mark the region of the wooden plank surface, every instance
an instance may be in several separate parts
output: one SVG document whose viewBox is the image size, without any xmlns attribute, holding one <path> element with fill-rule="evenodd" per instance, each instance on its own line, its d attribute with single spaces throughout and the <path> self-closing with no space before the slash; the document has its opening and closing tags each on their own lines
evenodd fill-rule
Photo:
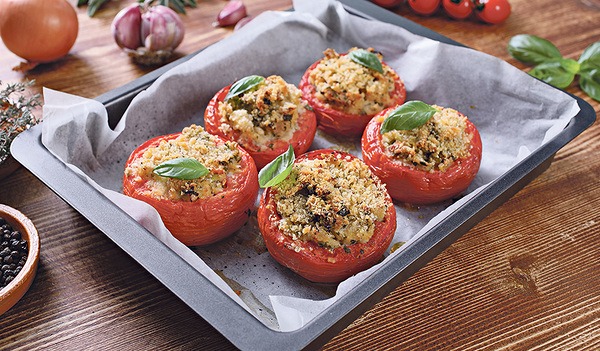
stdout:
<svg viewBox="0 0 600 351">
<path fill-rule="evenodd" d="M 324 346 L 325 350 L 373 349 L 424 350 L 600 350 L 600 167 L 600 129 L 597 123 L 557 153 L 549 169 Z M 81 350 L 85 349 L 162 350 L 235 349 L 231 344 L 93 226 L 26 170 L 22 168 L 0 182 L 0 202 L 19 209 L 32 219 L 41 233 L 41 254 L 38 275 L 30 290 L 18 304 L 0 317 L 0 350 Z M 441 13 L 428 17 L 417 16 L 404 4 L 395 8 L 395 12 L 466 45 L 503 59 L 524 70 L 530 69 L 510 57 L 506 51 L 507 42 L 514 35 L 524 33 L 538 35 L 554 42 L 565 57 L 576 59 L 585 47 L 600 39 L 600 11 L 591 10 L 575 0 L 511 0 L 512 14 L 504 24 L 488 25 L 473 20 L 455 21 Z M 114 43 L 107 29 L 116 13 L 127 1 L 111 1 L 95 18 L 88 18 L 84 8 L 78 9 L 81 33 L 70 55 L 57 62 L 39 67 L 25 74 L 9 70 L 19 60 L 0 45 L 0 81 L 20 81 L 26 77 L 38 81 L 37 92 L 43 86 L 87 97 L 94 97 L 118 87 L 148 72 L 130 62 Z M 228 35 L 231 29 L 213 28 L 212 23 L 225 2 L 221 0 L 199 0 L 199 8 L 190 10 L 185 18 L 187 37 L 178 51 L 180 56 L 191 53 Z M 290 0 L 245 0 L 251 15 L 268 9 L 282 10 L 292 5 Z M 600 109 L 600 104 L 587 97 L 575 83 L 567 90 L 591 103 L 597 113 Z"/>
</svg>

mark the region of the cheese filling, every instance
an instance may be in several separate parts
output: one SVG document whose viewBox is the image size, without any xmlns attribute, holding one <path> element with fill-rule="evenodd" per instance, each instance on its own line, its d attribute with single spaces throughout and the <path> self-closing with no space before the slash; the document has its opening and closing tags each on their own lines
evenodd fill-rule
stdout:
<svg viewBox="0 0 600 351">
<path fill-rule="evenodd" d="M 388 65 L 383 65 L 383 74 L 355 62 L 346 55 L 340 55 L 332 49 L 327 49 L 324 53 L 325 57 L 309 74 L 309 82 L 316 88 L 316 97 L 331 108 L 355 115 L 373 115 L 394 104 L 392 94 L 395 89 L 395 84 L 399 79 L 398 75 Z M 382 55 L 378 55 L 380 60 Z M 358 49 L 354 48 L 349 51 Z"/>
<path fill-rule="evenodd" d="M 254 144 L 264 150 L 268 148 L 272 142 L 278 140 L 289 141 L 298 127 L 299 114 L 303 112 L 305 105 L 302 99 L 302 92 L 292 84 L 287 84 L 281 76 L 270 76 L 256 89 L 230 99 L 224 102 L 219 102 L 218 110 L 220 117 L 220 129 L 228 136 L 235 130 L 241 134 L 236 139 L 242 147 Z"/>
<path fill-rule="evenodd" d="M 144 192 L 148 195 L 156 198 L 179 201 L 194 201 L 208 198 L 217 194 L 226 188 L 228 175 L 239 172 L 241 168 L 241 155 L 236 143 L 228 141 L 224 143 L 215 143 L 216 137 L 208 133 L 200 126 L 192 125 L 183 129 L 182 133 L 177 138 L 166 141 L 161 141 L 159 145 L 147 149 L 143 155 L 129 165 L 124 172 L 126 176 L 135 175 L 135 182 L 144 183 Z M 168 160 L 175 159 L 182 157 L 196 159 L 211 172 L 200 178 L 192 180 L 184 180 L 159 176 L 153 173 L 153 169 L 160 164 Z"/>
<path fill-rule="evenodd" d="M 305 159 L 294 164 L 292 172 L 287 179 L 274 187 L 275 199 L 277 206 L 277 211 L 281 218 L 278 224 L 279 230 L 296 240 L 311 241 L 330 249 L 369 241 L 374 232 L 376 223 L 385 221 L 388 205 L 386 198 L 386 189 L 361 160 L 338 154 L 330 154 L 321 159 Z"/>
<path fill-rule="evenodd" d="M 434 106 L 438 111 L 423 125 L 411 130 L 393 130 L 382 134 L 382 143 L 387 155 L 399 161 L 423 170 L 432 172 L 437 171 L 445 172 L 457 160 L 466 158 L 470 156 L 472 134 L 465 133 L 467 118 L 453 109 Z"/>
</svg>

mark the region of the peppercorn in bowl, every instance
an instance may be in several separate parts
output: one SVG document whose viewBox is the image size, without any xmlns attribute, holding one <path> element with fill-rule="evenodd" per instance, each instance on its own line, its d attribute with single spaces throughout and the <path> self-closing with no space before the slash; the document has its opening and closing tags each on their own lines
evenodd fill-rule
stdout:
<svg viewBox="0 0 600 351">
<path fill-rule="evenodd" d="M 8 206 L 0 204 L 0 275 L 0 315 L 7 311 L 19 301 L 25 294 L 34 280 L 38 265 L 40 244 L 37 230 L 31 220 L 17 210 Z"/>
</svg>

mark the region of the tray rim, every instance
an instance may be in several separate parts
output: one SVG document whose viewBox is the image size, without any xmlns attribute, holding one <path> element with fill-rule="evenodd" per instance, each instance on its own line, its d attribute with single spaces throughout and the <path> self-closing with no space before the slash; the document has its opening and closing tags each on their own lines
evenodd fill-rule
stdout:
<svg viewBox="0 0 600 351">
<path fill-rule="evenodd" d="M 581 109 L 560 134 L 543 145 L 485 188 L 471 199 L 384 265 L 303 327 L 291 332 L 278 331 L 270 328 L 231 299 L 181 258 L 54 156 L 41 143 L 41 125 L 36 126 L 18 136 L 13 142 L 11 152 L 15 158 L 53 191 L 106 235 L 150 273 L 238 348 L 243 349 L 316 349 L 325 343 L 422 267 L 523 187 L 549 167 L 556 152 L 594 123 L 597 114 L 585 100 L 569 94 L 576 99 Z M 153 71 L 133 81 L 95 98 L 107 107 L 109 118 L 122 115 L 132 98 L 168 70 L 190 59 L 200 50 Z M 339 0 L 350 13 L 371 19 L 398 25 L 414 33 L 454 45 L 465 46 L 365 0 Z M 129 236 L 118 236 L 124 222 L 132 226 L 128 228 Z M 162 255 L 168 258 L 166 262 L 156 263 L 150 258 Z M 223 319 L 222 310 L 228 308 L 228 317 Z M 169 274 L 173 270 L 187 273 L 180 275 Z M 104 205 L 102 213 L 96 210 L 98 204 Z M 82 193 L 86 194 L 85 199 L 80 198 Z M 140 246 L 139 238 L 145 239 Z"/>
</svg>

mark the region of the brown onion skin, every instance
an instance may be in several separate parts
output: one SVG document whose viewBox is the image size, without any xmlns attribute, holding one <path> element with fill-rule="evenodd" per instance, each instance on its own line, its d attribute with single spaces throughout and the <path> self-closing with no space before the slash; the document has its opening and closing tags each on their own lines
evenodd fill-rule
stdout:
<svg viewBox="0 0 600 351">
<path fill-rule="evenodd" d="M 258 169 L 260 169 L 280 155 L 288 150 L 290 144 L 292 145 L 295 155 L 299 156 L 308 150 L 314 139 L 316 131 L 317 125 L 315 113 L 306 109 L 299 115 L 298 120 L 299 129 L 293 135 L 291 141 L 286 141 L 278 140 L 273 143 L 273 147 L 267 150 L 260 150 L 260 146 L 249 141 L 240 139 L 241 132 L 234 130 L 227 134 L 219 128 L 221 116 L 218 111 L 219 102 L 222 102 L 229 91 L 231 84 L 218 92 L 210 101 L 205 111 L 204 122 L 205 120 L 205 130 L 210 133 L 240 143 L 245 150 L 251 155 L 255 162 Z"/>
<path fill-rule="evenodd" d="M 381 112 L 371 120 L 365 129 L 361 142 L 362 153 L 364 161 L 377 176 L 385 183 L 390 194 L 395 200 L 417 205 L 434 204 L 451 198 L 461 193 L 471 184 L 479 169 L 482 156 L 482 144 L 480 136 L 474 124 L 467 119 L 466 133 L 472 134 L 470 156 L 464 159 L 458 159 L 444 172 L 437 171 L 431 172 L 422 170 L 393 159 L 385 153 L 382 142 L 381 127 L 386 114 L 391 108 Z"/>
<path fill-rule="evenodd" d="M 320 100 L 316 95 L 316 87 L 309 82 L 309 78 L 310 72 L 324 59 L 320 59 L 309 67 L 305 72 L 299 85 L 304 97 L 315 112 L 317 117 L 318 128 L 331 135 L 335 136 L 339 135 L 351 137 L 359 137 L 363 134 L 364 129 L 367 124 L 375 114 L 366 115 L 359 115 L 351 114 L 332 108 Z M 395 90 L 389 94 L 393 97 L 393 102 L 389 107 L 402 104 L 406 98 L 406 91 L 403 81 L 399 78 L 395 83 Z M 382 61 L 382 66 L 387 67 L 386 63 Z"/>
<path fill-rule="evenodd" d="M 257 216 L 260 230 L 269 253 L 279 263 L 295 272 L 309 281 L 321 283 L 337 283 L 376 264 L 391 243 L 396 229 L 396 213 L 391 197 L 386 193 L 388 206 L 385 221 L 376 223 L 374 234 L 368 242 L 355 244 L 330 250 L 331 249 L 320 247 L 316 242 L 294 240 L 279 229 L 277 223 L 281 218 L 277 212 L 277 206 L 274 195 L 277 189 L 270 187 L 265 189 L 261 198 Z M 320 158 L 327 154 L 334 153 L 346 156 L 351 154 L 335 150 L 324 149 L 307 152 L 296 160 Z M 295 251 L 294 246 L 303 248 Z"/>
<path fill-rule="evenodd" d="M 223 239 L 241 228 L 246 222 L 254 207 L 259 188 L 257 169 L 250 155 L 238 146 L 242 157 L 241 164 L 242 170 L 228 177 L 225 189 L 211 197 L 190 202 L 161 199 L 149 196 L 144 193 L 148 179 L 136 180 L 137 175 L 133 174 L 123 177 L 123 190 L 124 194 L 148 203 L 158 211 L 165 225 L 174 236 L 187 246 L 193 246 L 208 245 Z M 134 150 L 128 159 L 126 167 L 142 156 L 147 149 L 156 146 L 162 141 L 166 141 L 177 138 L 181 133 L 160 136 L 147 141 Z M 224 139 L 217 137 L 217 144 L 225 143 Z"/>
<path fill-rule="evenodd" d="M 65 0 L 0 0 L 0 33 L 5 46 L 16 55 L 31 62 L 42 63 L 55 61 L 69 53 L 78 36 L 78 21 L 76 12 L 72 5 Z"/>
</svg>

